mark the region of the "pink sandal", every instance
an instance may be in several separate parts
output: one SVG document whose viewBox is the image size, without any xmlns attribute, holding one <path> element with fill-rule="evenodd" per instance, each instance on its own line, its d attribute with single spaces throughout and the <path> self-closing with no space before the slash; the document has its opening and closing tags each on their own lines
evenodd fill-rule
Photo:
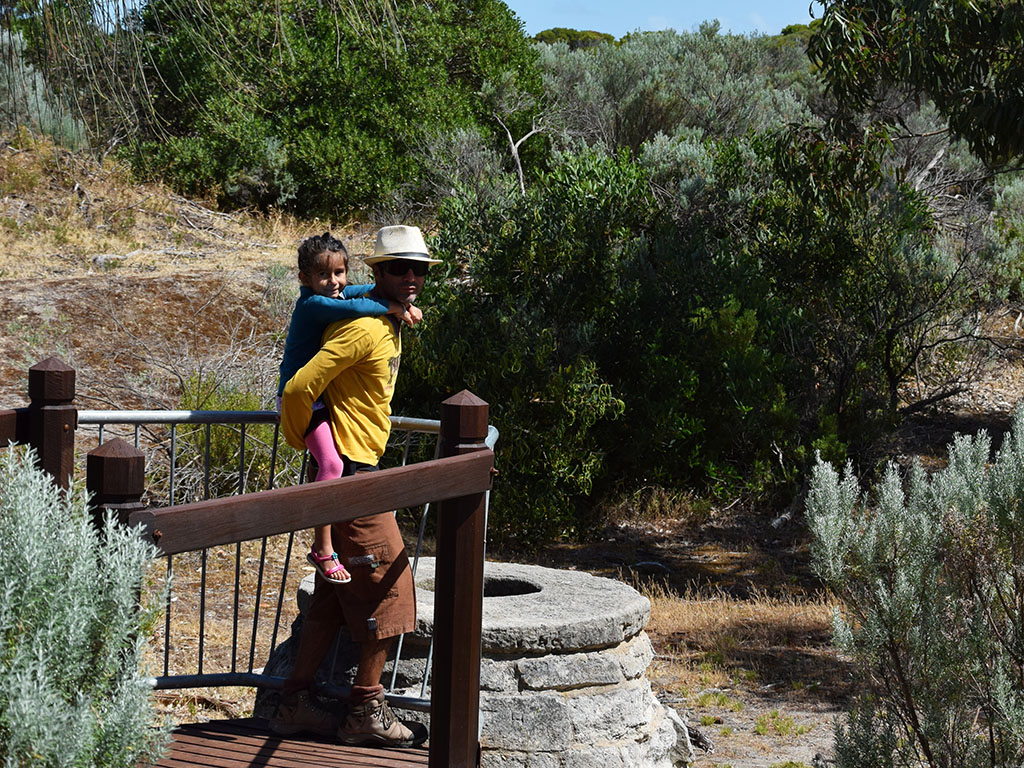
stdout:
<svg viewBox="0 0 1024 768">
<path fill-rule="evenodd" d="M 319 556 L 311 545 L 311 549 L 307 556 L 307 561 L 311 563 L 316 569 L 317 573 L 329 583 L 338 584 L 343 584 L 351 581 L 351 576 L 340 562 L 337 553 L 332 551 L 330 555 Z M 337 563 L 334 567 L 328 568 L 322 564 L 328 561 L 333 561 Z M 340 572 L 340 578 L 332 578 L 333 575 Z"/>
</svg>

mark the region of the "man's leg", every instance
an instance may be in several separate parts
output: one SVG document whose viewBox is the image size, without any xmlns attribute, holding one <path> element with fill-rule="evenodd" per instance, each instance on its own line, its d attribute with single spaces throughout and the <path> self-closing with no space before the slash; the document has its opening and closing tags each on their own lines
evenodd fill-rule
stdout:
<svg viewBox="0 0 1024 768">
<path fill-rule="evenodd" d="M 338 733 L 338 738 L 344 743 L 354 745 L 399 746 L 415 746 L 426 740 L 428 733 L 426 728 L 420 723 L 405 724 L 394 715 L 386 701 L 383 686 L 380 681 L 388 654 L 394 638 L 369 639 L 361 643 L 359 665 L 350 696 L 350 713 L 343 727 Z"/>
<path fill-rule="evenodd" d="M 299 645 L 293 668 L 284 684 L 284 691 L 293 691 L 311 687 L 314 681 L 315 675 L 339 631 L 344 618 L 334 595 L 330 591 L 339 588 L 329 584 L 322 585 L 315 581 L 314 595 L 301 629 Z"/>
<path fill-rule="evenodd" d="M 344 620 L 336 598 L 331 591 L 339 588 L 316 579 L 314 594 L 300 633 L 299 646 L 292 671 L 284 682 L 281 701 L 269 725 L 274 732 L 285 735 L 301 732 L 310 732 L 325 736 L 334 736 L 341 722 L 338 716 L 318 706 L 312 698 L 310 690 L 313 684 L 316 672 L 331 646 Z"/>
<path fill-rule="evenodd" d="M 370 638 L 360 644 L 360 656 L 358 668 L 353 685 L 358 686 L 375 686 L 380 683 L 387 657 L 395 638 L 386 638 L 380 639 Z"/>
</svg>

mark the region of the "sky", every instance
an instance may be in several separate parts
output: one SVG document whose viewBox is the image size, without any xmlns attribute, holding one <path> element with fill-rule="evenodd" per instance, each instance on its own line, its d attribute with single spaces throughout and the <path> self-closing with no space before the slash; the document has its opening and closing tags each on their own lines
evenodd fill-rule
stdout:
<svg viewBox="0 0 1024 768">
<path fill-rule="evenodd" d="M 552 27 L 561 27 L 610 33 L 617 38 L 636 30 L 647 31 L 671 28 L 681 32 L 695 31 L 702 21 L 716 19 L 720 21 L 722 32 L 745 34 L 756 32 L 777 34 L 788 24 L 810 23 L 810 0 L 652 0 L 505 0 L 506 4 L 524 24 L 529 37 Z M 820 16 L 821 4 L 814 2 L 813 12 Z"/>
</svg>

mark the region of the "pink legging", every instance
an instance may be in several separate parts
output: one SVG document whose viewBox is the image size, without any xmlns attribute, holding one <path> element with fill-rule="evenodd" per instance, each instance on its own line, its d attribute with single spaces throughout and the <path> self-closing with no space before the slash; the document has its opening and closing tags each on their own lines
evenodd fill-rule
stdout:
<svg viewBox="0 0 1024 768">
<path fill-rule="evenodd" d="M 315 481 L 334 479 L 341 477 L 344 467 L 343 461 L 339 455 L 334 441 L 329 421 L 322 421 L 304 437 L 305 444 L 318 465 L 318 470 Z"/>
</svg>

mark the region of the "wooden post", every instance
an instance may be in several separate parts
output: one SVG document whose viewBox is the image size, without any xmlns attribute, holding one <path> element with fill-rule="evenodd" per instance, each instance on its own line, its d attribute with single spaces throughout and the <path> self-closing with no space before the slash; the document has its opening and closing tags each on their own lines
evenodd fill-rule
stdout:
<svg viewBox="0 0 1024 768">
<path fill-rule="evenodd" d="M 29 368 L 29 443 L 36 451 L 39 466 L 53 477 L 60 488 L 68 488 L 73 471 L 75 429 L 77 425 L 77 409 L 72 403 L 75 393 L 75 370 L 55 357 L 50 357 Z"/>
<path fill-rule="evenodd" d="M 145 458 L 143 453 L 121 438 L 115 438 L 97 447 L 87 454 L 87 468 L 86 487 L 92 496 L 91 509 L 96 526 L 102 525 L 103 508 L 112 509 L 117 515 L 119 523 L 126 524 L 130 514 L 145 508 L 141 500 L 144 490 Z"/>
<path fill-rule="evenodd" d="M 479 700 L 485 524 L 485 492 L 443 501 L 439 506 L 438 535 L 435 581 L 434 652 L 432 669 L 430 746 L 429 763 L 430 768 L 473 768 L 479 765 Z M 443 402 L 441 412 L 441 456 L 447 457 L 485 450 L 488 421 L 488 404 L 465 390 Z"/>
</svg>

